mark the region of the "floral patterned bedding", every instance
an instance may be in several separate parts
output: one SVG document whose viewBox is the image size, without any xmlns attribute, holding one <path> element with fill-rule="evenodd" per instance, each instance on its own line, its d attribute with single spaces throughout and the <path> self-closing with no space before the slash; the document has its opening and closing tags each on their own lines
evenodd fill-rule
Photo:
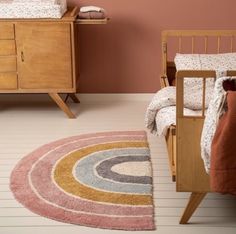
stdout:
<svg viewBox="0 0 236 234">
<path fill-rule="evenodd" d="M 168 128 L 172 125 L 176 125 L 176 106 L 171 106 L 160 109 L 158 112 L 155 118 L 155 123 L 157 127 L 155 133 L 158 136 L 166 136 Z M 186 108 L 184 108 L 184 115 L 189 116 L 200 116 L 202 113 L 202 111 L 196 111 Z"/>
<path fill-rule="evenodd" d="M 148 129 L 155 135 L 162 136 L 166 134 L 166 132 L 170 125 L 176 125 L 176 87 L 170 86 L 162 89 L 155 94 L 152 100 L 147 109 L 145 119 L 145 124 Z M 202 79 L 191 78 L 187 78 L 184 82 L 184 103 L 185 111 L 184 109 L 186 115 L 198 115 L 201 113 L 202 103 Z M 208 107 L 214 87 L 214 81 L 215 80 L 211 79 L 206 86 L 207 93 L 205 106 Z M 194 87 L 192 84 L 190 80 L 194 83 Z"/>
<path fill-rule="evenodd" d="M 156 93 L 147 109 L 145 119 L 145 124 L 148 129 L 153 133 L 157 135 L 164 135 L 166 132 L 166 130 L 170 125 L 175 123 L 173 116 L 173 112 L 175 108 L 176 102 L 176 87 L 170 86 L 171 87 L 166 87 Z M 217 78 L 226 76 L 226 70 L 236 70 L 236 53 L 225 53 L 223 54 L 176 54 L 175 63 L 177 71 L 182 70 L 212 70 L 216 71 Z M 184 81 L 184 103 L 185 111 L 191 114 L 195 114 L 193 111 L 200 111 L 202 107 L 202 90 L 203 86 L 201 78 L 185 78 Z M 208 108 L 209 103 L 211 99 L 213 93 L 215 81 L 214 79 L 207 79 L 206 86 L 206 100 L 205 107 Z M 163 120 L 160 119 L 163 113 Z M 171 112 L 168 114 L 166 113 Z"/>
</svg>

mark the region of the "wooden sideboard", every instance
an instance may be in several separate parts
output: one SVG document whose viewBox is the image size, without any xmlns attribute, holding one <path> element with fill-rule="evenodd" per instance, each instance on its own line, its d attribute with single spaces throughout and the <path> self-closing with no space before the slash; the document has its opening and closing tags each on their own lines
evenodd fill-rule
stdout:
<svg viewBox="0 0 236 234">
<path fill-rule="evenodd" d="M 0 93 L 47 93 L 67 115 L 70 118 L 75 118 L 75 116 L 59 94 L 66 94 L 75 102 L 80 102 L 75 95 L 78 89 L 79 69 L 78 48 L 78 29 L 76 24 L 95 24 L 99 23 L 104 24 L 106 20 L 97 21 L 91 20 L 77 20 L 77 7 L 69 10 L 61 19 L 12 19 L 8 20 L 0 19 Z"/>
</svg>

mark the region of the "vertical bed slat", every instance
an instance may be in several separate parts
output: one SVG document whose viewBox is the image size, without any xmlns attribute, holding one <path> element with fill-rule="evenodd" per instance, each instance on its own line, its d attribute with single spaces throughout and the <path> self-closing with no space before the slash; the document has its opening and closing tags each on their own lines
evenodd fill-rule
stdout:
<svg viewBox="0 0 236 234">
<path fill-rule="evenodd" d="M 163 41 L 162 48 L 163 59 L 162 57 L 163 61 L 163 71 L 165 77 L 167 74 L 167 42 L 165 41 Z"/>
<path fill-rule="evenodd" d="M 195 38 L 196 37 L 192 36 L 192 55 L 194 53 L 195 49 Z"/>
<path fill-rule="evenodd" d="M 221 41 L 221 37 L 219 35 L 217 38 L 217 53 L 220 53 Z"/>
<path fill-rule="evenodd" d="M 231 45 L 230 46 L 231 48 L 230 49 L 232 54 L 233 50 L 233 46 L 234 36 L 231 36 Z"/>
<path fill-rule="evenodd" d="M 202 117 L 205 117 L 205 113 L 206 103 L 205 104 L 206 96 L 205 98 L 206 94 L 206 77 L 204 77 L 203 80 L 203 92 L 202 96 L 203 94 L 202 99 Z"/>
<path fill-rule="evenodd" d="M 183 52 L 182 51 L 182 36 L 179 36 L 179 53 Z"/>
<path fill-rule="evenodd" d="M 205 53 L 209 52 L 208 51 L 208 36 L 205 36 L 204 40 L 205 44 Z"/>
<path fill-rule="evenodd" d="M 180 118 L 184 116 L 184 95 L 180 95 L 184 93 L 184 79 L 183 77 L 179 77 L 177 81 L 177 90 L 176 88 L 177 95 L 177 104 L 176 106 L 180 107 L 176 109 L 177 111 L 177 117 Z"/>
</svg>

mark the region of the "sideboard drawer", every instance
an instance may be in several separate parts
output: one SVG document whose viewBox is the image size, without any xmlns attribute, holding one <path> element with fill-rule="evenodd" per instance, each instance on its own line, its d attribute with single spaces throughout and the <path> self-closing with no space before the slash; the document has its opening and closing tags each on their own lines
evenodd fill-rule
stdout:
<svg viewBox="0 0 236 234">
<path fill-rule="evenodd" d="M 15 38 L 14 27 L 13 23 L 1 23 L 0 26 L 0 39 L 13 39 Z"/>
<path fill-rule="evenodd" d="M 17 89 L 17 77 L 16 73 L 0 73 L 0 90 L 10 90 Z"/>
<path fill-rule="evenodd" d="M 0 55 L 0 72 L 16 72 L 16 57 L 14 56 L 3 56 L 1 57 Z"/>
<path fill-rule="evenodd" d="M 0 56 L 11 55 L 16 55 L 16 51 L 15 40 L 0 40 Z"/>
</svg>

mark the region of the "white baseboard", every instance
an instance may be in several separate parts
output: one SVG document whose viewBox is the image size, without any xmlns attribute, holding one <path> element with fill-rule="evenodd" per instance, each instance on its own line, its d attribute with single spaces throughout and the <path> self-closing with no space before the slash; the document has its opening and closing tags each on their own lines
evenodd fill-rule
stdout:
<svg viewBox="0 0 236 234">
<path fill-rule="evenodd" d="M 104 101 L 150 101 L 152 98 L 154 94 L 155 93 L 135 93 L 129 94 L 127 93 L 123 94 L 119 93 L 121 94 L 79 94 L 77 95 L 81 101 L 89 102 Z"/>
<path fill-rule="evenodd" d="M 79 93 L 77 95 L 81 101 L 82 102 L 99 102 L 120 101 L 150 101 L 154 95 L 154 93 L 128 93 L 110 94 L 104 93 L 106 94 L 86 93 Z M 8 101 L 12 102 L 25 101 L 46 101 L 50 100 L 50 97 L 46 94 L 0 94 L 0 102 L 4 102 Z"/>
</svg>

